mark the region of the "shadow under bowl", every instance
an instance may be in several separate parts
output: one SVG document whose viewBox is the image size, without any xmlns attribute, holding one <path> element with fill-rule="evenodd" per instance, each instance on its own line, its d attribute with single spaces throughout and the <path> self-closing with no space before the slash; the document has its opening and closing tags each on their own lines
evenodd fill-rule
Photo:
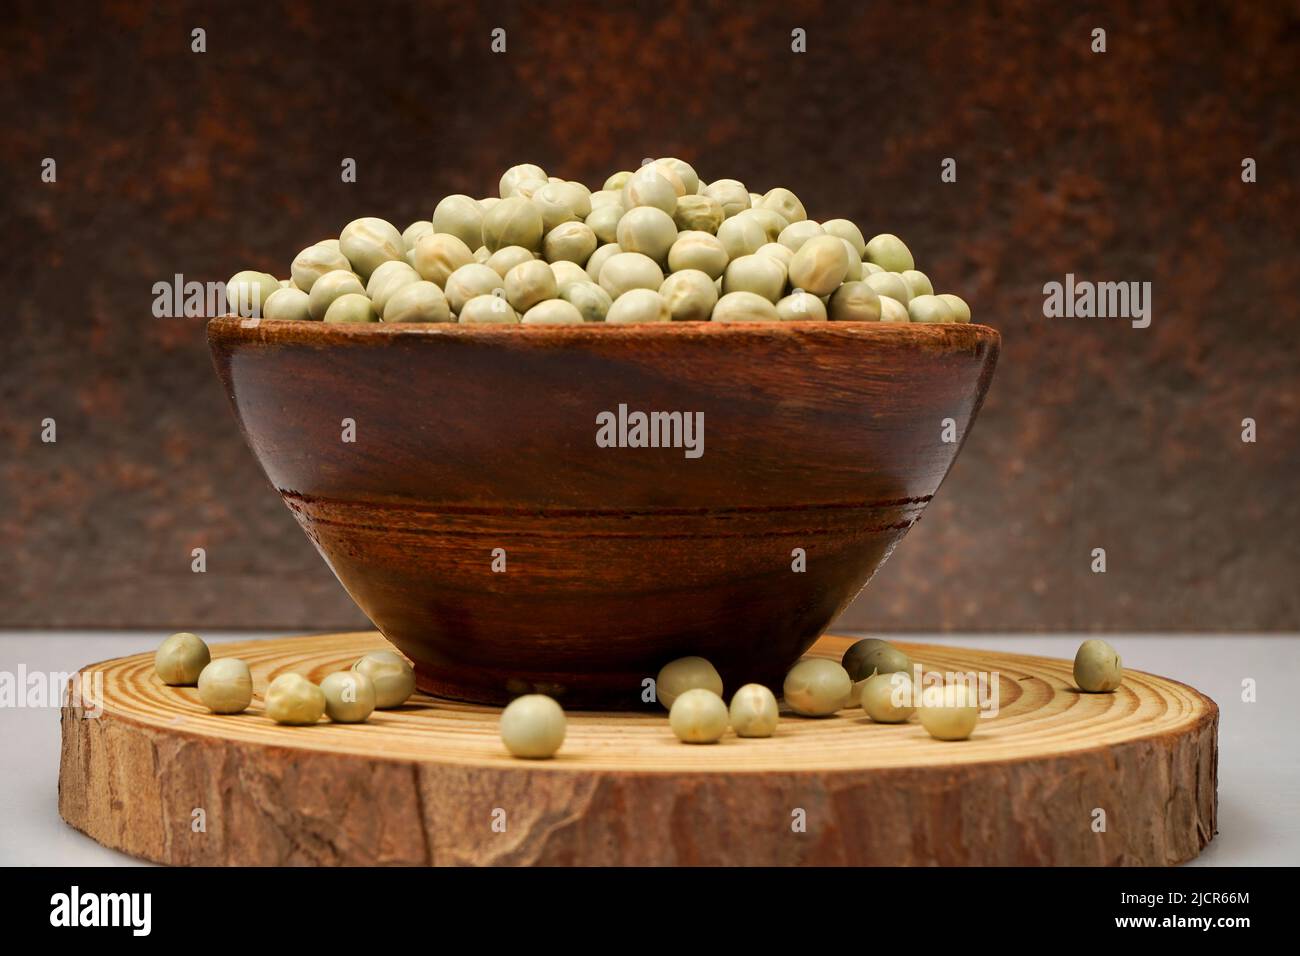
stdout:
<svg viewBox="0 0 1300 956">
<path fill-rule="evenodd" d="M 779 690 L 785 671 L 860 591 L 919 517 L 951 467 L 986 393 L 1000 347 L 996 330 L 972 324 L 791 323 L 504 327 L 432 324 L 350 326 L 222 318 L 208 324 L 213 359 L 250 448 L 295 517 L 351 596 L 385 636 L 413 661 L 422 691 L 496 705 L 524 692 L 548 692 L 569 708 L 643 707 L 644 682 L 676 656 L 702 655 L 717 665 L 729 691 L 752 680 Z"/>
</svg>

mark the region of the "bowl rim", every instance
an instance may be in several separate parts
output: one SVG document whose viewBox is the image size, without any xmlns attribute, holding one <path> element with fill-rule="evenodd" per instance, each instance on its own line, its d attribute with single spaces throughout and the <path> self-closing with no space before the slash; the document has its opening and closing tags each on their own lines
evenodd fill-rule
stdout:
<svg viewBox="0 0 1300 956">
<path fill-rule="evenodd" d="M 704 338 L 722 336 L 769 340 L 800 338 L 905 340 L 921 346 L 967 348 L 977 342 L 1001 343 L 999 330 L 979 323 L 914 323 L 803 321 L 716 323 L 711 321 L 622 324 L 587 322 L 580 325 L 462 324 L 455 322 L 403 323 L 327 323 L 313 320 L 264 320 L 225 315 L 210 319 L 206 326 L 211 342 L 251 340 L 292 343 L 337 344 L 413 338 L 500 341 L 511 339 L 561 343 L 606 339 L 637 341 Z"/>
</svg>

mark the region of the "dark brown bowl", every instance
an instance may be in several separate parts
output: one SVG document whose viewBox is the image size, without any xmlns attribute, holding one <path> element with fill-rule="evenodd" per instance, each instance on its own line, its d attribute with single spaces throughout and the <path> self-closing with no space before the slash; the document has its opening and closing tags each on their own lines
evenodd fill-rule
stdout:
<svg viewBox="0 0 1300 956">
<path fill-rule="evenodd" d="M 785 671 L 859 592 L 922 512 L 951 466 L 986 393 L 999 351 L 999 334 L 986 326 L 859 323 L 509 327 L 431 324 L 354 326 L 220 318 L 209 323 L 211 351 L 247 441 L 268 477 L 351 596 L 385 636 L 414 661 L 422 690 L 492 704 L 534 688 L 580 708 L 641 706 L 644 680 L 672 658 L 696 653 L 715 662 L 729 689 L 753 680 L 778 689 Z M 680 447 L 599 447 L 596 416 L 623 404 L 631 411 L 704 413 L 703 455 L 692 458 Z M 955 422 L 957 442 L 944 442 L 944 419 Z M 795 548 L 806 554 L 806 570 L 795 571 Z M 355 423 L 355 442 L 343 441 L 347 419 Z"/>
</svg>

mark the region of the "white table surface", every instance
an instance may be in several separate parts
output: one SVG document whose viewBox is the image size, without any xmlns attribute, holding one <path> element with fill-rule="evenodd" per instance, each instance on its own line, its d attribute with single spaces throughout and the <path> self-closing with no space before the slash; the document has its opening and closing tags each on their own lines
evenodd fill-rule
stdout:
<svg viewBox="0 0 1300 956">
<path fill-rule="evenodd" d="M 1219 833 L 1193 865 L 1296 865 L 1300 858 L 1300 635 L 1113 635 L 1107 637 L 1120 651 L 1126 666 L 1183 681 L 1211 697 L 1220 706 Z M 57 781 L 60 746 L 59 709 L 0 706 L 0 865 L 138 866 L 138 861 L 100 846 L 63 823 L 57 813 Z M 0 632 L 0 672 L 72 672 L 89 663 L 155 649 L 165 632 Z M 1072 658 L 1079 636 L 967 635 L 951 636 L 897 635 L 897 639 Z M 211 642 L 242 640 L 268 635 L 226 633 L 204 635 Z M 1255 681 L 1256 703 L 1242 702 L 1243 680 Z"/>
</svg>

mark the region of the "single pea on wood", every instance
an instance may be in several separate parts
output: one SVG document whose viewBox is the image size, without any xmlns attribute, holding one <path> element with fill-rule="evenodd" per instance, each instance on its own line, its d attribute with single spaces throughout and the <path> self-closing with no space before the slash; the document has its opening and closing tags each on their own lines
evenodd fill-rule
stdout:
<svg viewBox="0 0 1300 956">
<path fill-rule="evenodd" d="M 912 680 L 905 672 L 875 673 L 861 682 L 859 699 L 864 712 L 876 723 L 900 723 L 908 721 L 916 709 L 914 702 Z"/>
<path fill-rule="evenodd" d="M 727 730 L 729 716 L 727 707 L 720 696 L 712 690 L 698 687 L 683 692 L 673 700 L 669 716 L 670 726 L 674 734 L 684 743 L 716 743 Z"/>
<path fill-rule="evenodd" d="M 679 695 L 691 689 L 707 689 L 721 698 L 723 691 L 723 683 L 720 675 L 714 666 L 706 659 L 696 656 L 690 656 L 677 659 L 667 664 L 659 671 L 655 683 L 656 698 L 666 709 L 670 709 Z"/>
<path fill-rule="evenodd" d="M 375 709 L 389 709 L 401 706 L 416 690 L 416 681 L 414 671 L 404 658 L 392 651 L 382 650 L 369 653 L 354 663 L 352 669 L 365 675 L 374 684 Z"/>
<path fill-rule="evenodd" d="M 974 690 L 964 683 L 943 684 L 924 687 L 919 708 L 919 719 L 925 730 L 936 739 L 946 741 L 966 740 L 974 730 L 979 718 L 979 707 Z"/>
<path fill-rule="evenodd" d="M 289 725 L 308 725 L 317 723 L 326 711 L 326 698 L 321 688 L 302 675 L 295 673 L 284 673 L 275 678 L 268 687 L 265 699 L 266 716 L 277 723 Z"/>
<path fill-rule="evenodd" d="M 253 682 L 250 669 L 246 662 L 238 658 L 222 658 L 212 661 L 204 667 L 197 680 L 197 687 L 201 702 L 211 711 L 218 714 L 241 714 L 251 703 L 253 692 Z"/>
<path fill-rule="evenodd" d="M 798 714 L 804 716 L 828 716 L 843 708 L 849 701 L 853 685 L 848 673 L 839 663 L 821 658 L 809 658 L 799 662 L 790 670 L 784 681 L 783 692 L 786 703 Z"/>
<path fill-rule="evenodd" d="M 560 749 L 566 736 L 567 722 L 563 709 L 555 700 L 548 696 L 539 694 L 529 694 L 515 699 L 502 712 L 499 729 L 502 742 L 513 756 L 528 759 L 549 759 Z"/>
<path fill-rule="evenodd" d="M 359 671 L 351 670 L 328 674 L 319 685 L 325 697 L 326 713 L 332 721 L 340 723 L 354 723 L 366 721 L 375 708 L 376 697 L 374 684 L 367 675 Z"/>
<path fill-rule="evenodd" d="M 731 725 L 738 737 L 755 738 L 771 737 L 777 726 L 779 721 L 779 710 L 776 698 L 772 691 L 761 684 L 752 683 L 744 685 L 736 691 L 732 698 L 729 708 L 729 717 Z"/>
<path fill-rule="evenodd" d="M 166 638 L 155 653 L 155 672 L 164 683 L 174 686 L 192 686 L 197 683 L 200 675 L 211 659 L 209 648 L 196 634 L 181 631 Z"/>
<path fill-rule="evenodd" d="M 1083 642 L 1078 649 L 1073 666 L 1073 676 L 1076 684 L 1081 691 L 1092 693 L 1104 693 L 1114 691 L 1122 683 L 1123 673 L 1122 661 L 1120 656 L 1110 644 L 1100 639 L 1090 639 Z"/>
</svg>

